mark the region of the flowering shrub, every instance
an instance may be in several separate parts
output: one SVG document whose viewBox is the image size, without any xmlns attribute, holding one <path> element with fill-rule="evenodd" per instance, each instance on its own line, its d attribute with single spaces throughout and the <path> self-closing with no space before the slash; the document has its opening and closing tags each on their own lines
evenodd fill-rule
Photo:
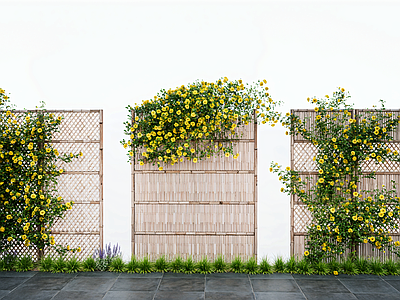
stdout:
<svg viewBox="0 0 400 300">
<path fill-rule="evenodd" d="M 345 102 L 350 97 L 343 89 L 339 89 L 332 97 L 326 96 L 326 99 L 307 99 L 315 104 L 315 120 L 301 120 L 298 116 L 287 114 L 284 121 L 291 135 L 300 135 L 314 144 L 317 149 L 317 154 L 314 158 L 318 171 L 316 182 L 309 178 L 305 181 L 300 178 L 299 173 L 289 168 L 283 169 L 276 163 L 272 161 L 270 171 L 278 173 L 285 186 L 281 191 L 295 194 L 301 202 L 307 205 L 312 217 L 312 223 L 307 227 L 308 235 L 305 256 L 312 260 L 317 260 L 342 254 L 348 249 L 354 252 L 360 243 L 368 243 L 378 250 L 388 249 L 399 255 L 399 242 L 394 243 L 390 234 L 396 228 L 400 210 L 399 199 L 396 195 L 395 185 L 392 190 L 384 186 L 380 189 L 371 190 L 360 190 L 360 183 L 363 178 L 375 178 L 374 173 L 368 174 L 362 174 L 362 165 L 371 160 L 377 164 L 389 161 L 400 161 L 398 152 L 391 150 L 388 141 L 392 140 L 391 132 L 395 132 L 400 121 L 393 117 L 391 113 L 385 112 L 384 104 L 381 100 L 381 108 L 361 115 L 353 116 L 349 110 L 353 107 Z M 311 186 L 307 191 L 307 185 Z"/>
<path fill-rule="evenodd" d="M 129 156 L 133 156 L 137 151 L 140 155 L 139 164 L 150 163 L 157 164 L 162 171 L 161 163 L 168 163 L 173 164 L 187 160 L 197 162 L 222 151 L 227 158 L 231 155 L 236 159 L 239 154 L 233 152 L 232 139 L 238 138 L 236 127 L 243 124 L 248 125 L 254 111 L 263 124 L 270 123 L 272 127 L 278 122 L 280 115 L 273 110 L 278 103 L 272 100 L 265 85 L 267 80 L 260 81 L 255 85 L 244 85 L 242 80 L 230 81 L 226 77 L 214 83 L 200 81 L 174 89 L 162 90 L 151 100 L 144 100 L 141 106 L 127 107 L 130 112 L 126 124 L 125 134 L 131 137 L 129 141 L 122 140 L 121 143 L 126 149 L 129 145 Z M 131 112 L 135 113 L 132 121 Z"/>
<path fill-rule="evenodd" d="M 19 242 L 28 247 L 34 246 L 38 249 L 39 257 L 43 256 L 45 247 L 54 247 L 58 252 L 73 251 L 80 251 L 80 248 L 74 249 L 55 244 L 54 238 L 51 234 L 51 227 L 56 219 L 63 216 L 64 211 L 72 208 L 73 203 L 68 202 L 63 205 L 63 199 L 56 195 L 57 191 L 55 187 L 58 177 L 64 170 L 57 170 L 54 164 L 58 159 L 68 163 L 74 158 L 78 157 L 78 154 L 62 155 L 47 142 L 52 140 L 52 134 L 58 130 L 62 117 L 55 118 L 53 114 L 49 114 L 42 110 L 34 112 L 28 112 L 22 117 L 13 113 L 12 106 L 7 105 L 8 97 L 2 89 L 0 89 L 0 147 L 0 254 L 13 247 Z"/>
</svg>

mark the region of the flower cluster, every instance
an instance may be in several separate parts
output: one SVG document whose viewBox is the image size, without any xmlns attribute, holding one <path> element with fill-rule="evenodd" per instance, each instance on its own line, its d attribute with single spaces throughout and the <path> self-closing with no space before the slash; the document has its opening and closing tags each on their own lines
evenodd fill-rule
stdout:
<svg viewBox="0 0 400 300">
<path fill-rule="evenodd" d="M 52 246 L 61 252 L 79 250 L 55 244 L 54 238 L 51 234 L 51 227 L 56 219 L 63 216 L 63 212 L 72 208 L 73 202 L 64 203 L 63 199 L 57 195 L 56 186 L 57 182 L 56 178 L 62 173 L 62 169 L 57 170 L 55 163 L 58 159 L 67 162 L 83 154 L 66 154 L 62 155 L 48 142 L 52 140 L 52 134 L 57 130 L 62 119 L 60 115 L 57 119 L 52 113 L 48 114 L 43 110 L 15 114 L 12 106 L 8 105 L 9 99 L 4 90 L 0 89 L 0 218 L 0 253 L 15 246 L 15 243 L 21 243 L 27 247 L 34 246 L 39 250 L 39 254 L 43 252 L 45 247 Z"/>
<path fill-rule="evenodd" d="M 187 160 L 196 163 L 204 158 L 208 158 L 217 153 L 223 152 L 227 158 L 232 155 L 235 160 L 239 154 L 233 152 L 233 140 L 239 136 L 237 126 L 246 125 L 253 119 L 254 112 L 262 124 L 269 123 L 273 126 L 279 121 L 280 115 L 273 110 L 279 102 L 273 101 L 269 94 L 266 80 L 260 81 L 254 85 L 243 84 L 242 80 L 230 81 L 225 77 L 214 83 L 201 81 L 174 89 L 162 90 L 151 100 L 144 100 L 142 105 L 133 107 L 127 106 L 130 112 L 124 133 L 130 137 L 129 141 L 122 140 L 121 143 L 125 148 L 129 148 L 128 156 L 133 156 L 138 152 L 140 164 L 148 163 L 157 164 L 162 171 L 161 163 L 173 164 Z"/>
<path fill-rule="evenodd" d="M 308 228 L 308 236 L 306 248 L 304 255 L 312 259 L 319 259 L 343 254 L 347 249 L 354 252 L 360 243 L 370 243 L 375 249 L 392 251 L 399 255 L 399 242 L 395 243 L 390 235 L 397 227 L 400 210 L 400 204 L 393 181 L 393 189 L 388 189 L 384 186 L 371 190 L 362 190 L 362 182 L 368 179 L 375 179 L 375 172 L 368 173 L 363 170 L 366 165 L 379 164 L 390 161 L 400 162 L 398 151 L 391 149 L 389 141 L 393 139 L 391 134 L 397 129 L 400 120 L 391 113 L 386 112 L 382 101 L 381 108 L 362 112 L 356 115 L 352 115 L 352 107 L 345 102 L 350 96 L 341 88 L 330 97 L 327 94 L 326 99 L 307 99 L 311 102 L 316 104 L 314 116 L 301 119 L 296 115 L 287 115 L 285 121 L 291 135 L 300 136 L 313 143 L 316 148 L 317 152 L 313 159 L 317 169 L 317 176 L 304 178 L 291 168 L 282 169 L 277 163 L 272 163 L 270 170 L 278 173 L 285 186 L 280 191 L 295 194 L 298 200 L 304 203 L 312 214 L 312 222 Z"/>
</svg>

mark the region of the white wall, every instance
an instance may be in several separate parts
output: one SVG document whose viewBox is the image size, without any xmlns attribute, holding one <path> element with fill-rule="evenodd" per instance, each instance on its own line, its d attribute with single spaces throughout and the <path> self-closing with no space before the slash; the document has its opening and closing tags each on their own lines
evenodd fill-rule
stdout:
<svg viewBox="0 0 400 300">
<path fill-rule="evenodd" d="M 105 242 L 121 243 L 126 260 L 130 255 L 130 165 L 126 162 L 125 149 L 118 143 L 123 137 L 123 121 L 127 120 L 127 104 L 133 105 L 153 96 L 162 88 L 172 88 L 201 79 L 211 82 L 223 76 L 251 83 L 259 79 L 267 79 L 272 98 L 286 102 L 282 109 L 285 113 L 292 108 L 310 108 L 305 99 L 309 96 L 322 97 L 333 92 L 339 86 L 351 92 L 356 108 L 368 108 L 382 99 L 387 100 L 387 107 L 399 108 L 400 90 L 398 86 L 400 79 L 400 2 L 394 1 L 212 1 L 0 1 L 0 87 L 11 93 L 11 99 L 18 109 L 32 109 L 43 99 L 48 109 L 104 109 L 104 188 Z M 283 128 L 272 128 L 265 125 L 259 127 L 259 256 L 289 255 L 289 197 L 280 193 L 280 184 L 275 175 L 268 172 L 270 160 L 289 165 L 289 137 L 285 136 Z"/>
</svg>

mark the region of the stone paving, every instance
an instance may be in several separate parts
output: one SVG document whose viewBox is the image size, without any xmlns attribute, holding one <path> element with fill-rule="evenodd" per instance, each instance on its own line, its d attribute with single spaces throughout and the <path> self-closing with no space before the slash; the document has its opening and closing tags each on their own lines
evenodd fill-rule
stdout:
<svg viewBox="0 0 400 300">
<path fill-rule="evenodd" d="M 102 272 L 83 272 L 72 274 L 57 274 L 41 272 L 0 272 L 0 299 L 36 299 L 40 300 L 53 299 L 73 300 L 83 299 L 87 300 L 96 299 L 116 299 L 120 300 L 131 299 L 145 300 L 170 299 L 176 300 L 185 299 L 227 299 L 231 300 L 240 299 L 275 299 L 279 300 L 316 299 L 320 300 L 329 299 L 369 299 L 373 300 L 386 299 L 400 299 L 400 276 L 386 276 L 364 275 L 351 276 L 345 275 L 329 276 L 287 274 L 253 275 L 226 273 L 204 275 L 198 274 L 161 273 L 137 274 Z"/>
</svg>

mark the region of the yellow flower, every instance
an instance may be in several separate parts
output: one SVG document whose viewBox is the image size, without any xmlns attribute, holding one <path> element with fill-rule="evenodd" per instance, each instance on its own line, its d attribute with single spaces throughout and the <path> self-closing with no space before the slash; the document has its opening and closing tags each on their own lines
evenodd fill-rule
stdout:
<svg viewBox="0 0 400 300">
<path fill-rule="evenodd" d="M 225 153 L 225 156 L 228 157 L 229 157 L 230 154 L 229 153 Z"/>
<path fill-rule="evenodd" d="M 358 217 L 357 219 L 357 215 L 356 215 L 351 218 L 355 221 L 357 221 Z"/>
<path fill-rule="evenodd" d="M 59 173 L 63 173 L 63 169 L 61 169 L 60 168 Z"/>
<path fill-rule="evenodd" d="M 159 170 L 162 171 L 163 169 L 162 165 L 161 167 L 160 165 Z"/>
<path fill-rule="evenodd" d="M 371 236 L 373 237 L 369 237 L 369 239 L 372 243 L 373 242 L 375 241 L 375 237 Z"/>
<path fill-rule="evenodd" d="M 14 239 L 12 237 L 8 237 L 7 240 L 8 241 L 10 242 Z"/>
<path fill-rule="evenodd" d="M 197 163 L 197 158 L 194 158 L 193 161 L 195 163 Z"/>
<path fill-rule="evenodd" d="M 304 254 L 304 256 L 308 256 L 309 255 L 309 251 L 305 251 Z"/>
<path fill-rule="evenodd" d="M 8 220 L 12 219 L 12 216 L 11 215 L 7 215 L 6 217 Z"/>
<path fill-rule="evenodd" d="M 324 181 L 323 177 L 322 179 L 321 177 L 318 181 L 319 183 L 323 183 Z"/>
<path fill-rule="evenodd" d="M 0 232 L 4 232 L 5 230 L 6 229 L 2 226 L 1 228 L 0 226 Z"/>
<path fill-rule="evenodd" d="M 396 241 L 395 244 L 395 246 L 400 246 L 400 241 Z"/>
<path fill-rule="evenodd" d="M 45 215 L 45 211 L 43 210 L 41 210 L 40 212 L 40 216 L 41 214 L 42 216 Z"/>
<path fill-rule="evenodd" d="M 319 174 L 323 174 L 324 171 L 321 169 L 317 172 L 319 172 Z"/>
<path fill-rule="evenodd" d="M 333 206 L 330 210 L 331 213 L 334 213 L 335 212 L 335 208 Z"/>
<path fill-rule="evenodd" d="M 336 277 L 338 275 L 338 271 L 333 271 L 333 273 Z"/>
<path fill-rule="evenodd" d="M 281 188 L 281 192 L 284 192 L 284 188 Z"/>
<path fill-rule="evenodd" d="M 349 233 L 352 233 L 353 231 L 350 227 L 348 230 Z"/>
<path fill-rule="evenodd" d="M 368 243 L 368 240 L 366 239 L 363 240 L 364 243 Z"/>
<path fill-rule="evenodd" d="M 141 160 L 139 163 L 140 165 L 144 165 L 144 164 Z"/>
<path fill-rule="evenodd" d="M 286 167 L 286 170 L 289 171 L 290 171 L 290 167 Z"/>
<path fill-rule="evenodd" d="M 314 110 L 316 112 L 318 112 L 319 108 L 317 107 L 315 107 Z"/>
<path fill-rule="evenodd" d="M 384 196 L 382 195 L 380 195 L 379 198 L 380 200 L 384 200 Z"/>
</svg>

